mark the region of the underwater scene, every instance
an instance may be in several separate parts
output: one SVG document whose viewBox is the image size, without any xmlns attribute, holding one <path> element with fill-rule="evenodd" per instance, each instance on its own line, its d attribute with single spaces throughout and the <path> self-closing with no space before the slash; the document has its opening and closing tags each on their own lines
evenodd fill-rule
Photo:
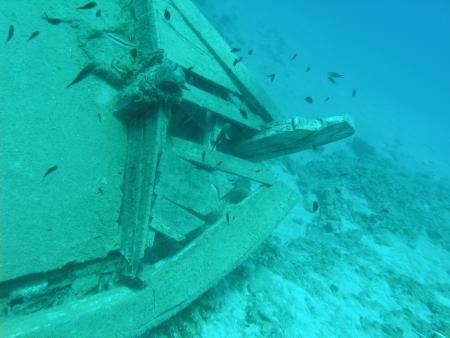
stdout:
<svg viewBox="0 0 450 338">
<path fill-rule="evenodd" d="M 444 0 L 424 1 L 240 0 L 18 0 L 0 3 L 0 315 L 0 337 L 141 337 L 145 338 L 386 337 L 450 338 L 450 2 Z"/>
</svg>

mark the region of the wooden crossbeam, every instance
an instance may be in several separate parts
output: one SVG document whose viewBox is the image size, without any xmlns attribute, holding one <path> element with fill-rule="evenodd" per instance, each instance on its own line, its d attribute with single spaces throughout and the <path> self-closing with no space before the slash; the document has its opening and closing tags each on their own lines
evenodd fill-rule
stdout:
<svg viewBox="0 0 450 338">
<path fill-rule="evenodd" d="M 274 184 L 275 178 L 271 172 L 264 165 L 251 162 L 217 151 L 212 151 L 208 147 L 188 141 L 175 137 L 168 137 L 168 145 L 172 151 L 178 155 L 179 157 L 192 162 L 199 166 L 232 174 L 248 178 L 255 181 L 268 185 Z"/>
</svg>

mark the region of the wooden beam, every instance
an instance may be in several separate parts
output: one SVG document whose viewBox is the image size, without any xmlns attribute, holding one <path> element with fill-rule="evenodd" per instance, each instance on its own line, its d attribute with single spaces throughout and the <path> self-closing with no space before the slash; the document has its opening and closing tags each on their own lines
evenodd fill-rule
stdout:
<svg viewBox="0 0 450 338">
<path fill-rule="evenodd" d="M 352 135 L 356 131 L 351 116 L 336 116 L 322 119 L 314 119 L 294 118 L 277 122 L 271 123 L 259 133 L 255 135 L 252 139 L 244 141 L 234 147 L 234 151 L 238 156 L 256 161 L 268 159 L 288 154 L 334 142 Z"/>
<path fill-rule="evenodd" d="M 225 119 L 229 120 L 239 125 L 254 131 L 260 131 L 263 124 L 264 126 L 264 122 L 259 116 L 249 112 L 247 114 L 247 119 L 241 114 L 239 106 L 234 103 L 227 101 L 200 89 L 190 85 L 187 85 L 188 89 L 183 91 L 183 100 L 198 106 L 214 113 Z"/>
<path fill-rule="evenodd" d="M 129 131 L 128 138 L 127 157 L 124 177 L 122 207 L 119 221 L 121 233 L 121 253 L 124 258 L 122 266 L 122 272 L 126 277 L 135 278 L 139 270 L 140 260 L 143 256 L 149 238 L 149 220 L 151 213 L 151 206 L 155 185 L 155 179 L 160 157 L 164 147 L 169 117 L 168 107 L 158 106 L 157 111 L 151 111 L 137 118 L 130 120 L 128 127 Z"/>
<path fill-rule="evenodd" d="M 170 107 L 164 104 L 159 104 L 153 109 L 128 121 L 128 141 L 123 187 L 123 194 L 121 210 L 119 220 L 121 235 L 120 251 L 123 257 L 121 268 L 121 273 L 125 276 L 132 279 L 136 278 L 140 270 L 140 266 L 146 247 L 149 243 L 149 237 L 154 237 L 149 228 L 149 222 L 155 186 L 155 179 L 160 157 L 165 145 L 170 113 Z M 145 52 L 139 56 L 144 58 L 146 53 L 152 52 L 158 48 L 158 39 L 153 16 L 153 6 L 154 0 L 135 0 L 134 5 L 138 19 L 136 25 L 138 49 Z"/>
<path fill-rule="evenodd" d="M 163 0 L 167 4 L 176 9 L 178 13 L 202 43 L 206 46 L 208 51 L 222 67 L 224 72 L 228 74 L 239 91 L 251 105 L 256 109 L 255 113 L 259 114 L 266 122 L 268 122 L 280 117 L 281 115 L 277 108 L 269 97 L 250 73 L 242 62 L 235 66 L 232 66 L 236 56 L 230 52 L 230 47 L 223 38 L 200 12 L 192 2 L 188 0 Z"/>
<path fill-rule="evenodd" d="M 194 67 L 195 72 L 200 75 L 217 83 L 231 91 L 235 92 L 239 92 L 239 90 L 219 63 L 204 44 L 194 32 L 187 24 L 179 12 L 173 8 L 168 0 L 155 0 L 154 8 L 155 22 L 158 31 L 159 43 L 159 48 L 164 49 L 167 58 L 186 68 Z M 170 11 L 170 20 L 165 19 L 165 11 Z"/>
<path fill-rule="evenodd" d="M 184 240 L 186 235 L 203 225 L 205 222 L 191 213 L 166 199 L 162 196 L 156 199 L 152 212 L 153 218 L 150 226 L 154 229 L 177 241 L 180 241 Z"/>
<path fill-rule="evenodd" d="M 274 184 L 275 178 L 269 169 L 263 165 L 237 158 L 231 155 L 212 150 L 207 147 L 175 137 L 169 137 L 168 143 L 172 151 L 178 156 L 199 166 L 207 168 L 211 170 L 216 170 L 248 178 L 255 181 L 268 185 Z"/>
</svg>

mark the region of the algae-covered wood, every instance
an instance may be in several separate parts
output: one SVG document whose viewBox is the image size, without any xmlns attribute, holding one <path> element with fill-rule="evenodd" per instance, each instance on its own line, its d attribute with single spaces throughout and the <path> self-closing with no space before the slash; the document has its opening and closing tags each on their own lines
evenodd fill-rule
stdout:
<svg viewBox="0 0 450 338">
<path fill-rule="evenodd" d="M 275 177 L 267 167 L 261 164 L 257 164 L 215 151 L 201 145 L 174 137 L 171 137 L 168 142 L 172 149 L 178 156 L 194 163 L 199 166 L 203 166 L 212 170 L 218 170 L 234 174 L 251 179 L 255 181 L 270 185 L 275 182 Z"/>
<path fill-rule="evenodd" d="M 277 183 L 271 187 L 264 187 L 244 202 L 238 208 L 229 210 L 230 222 L 224 219 L 208 229 L 176 256 L 160 262 L 157 266 L 144 268 L 143 277 L 148 283 L 148 287 L 138 291 L 121 287 L 71 303 L 30 315 L 25 318 L 19 316 L 4 323 L 3 332 L 6 336 L 23 337 L 71 337 L 75 336 L 104 337 L 110 336 L 123 337 L 141 334 L 165 320 L 186 306 L 196 298 L 215 284 L 225 275 L 230 272 L 244 260 L 270 233 L 292 207 L 296 200 L 295 194 L 283 184 Z"/>
<path fill-rule="evenodd" d="M 259 131 L 264 123 L 261 117 L 257 115 L 251 114 L 249 109 L 243 112 L 242 107 L 233 102 L 227 101 L 224 100 L 207 92 L 192 86 L 187 86 L 187 90 L 183 92 L 183 100 L 189 102 L 209 111 L 210 111 L 223 118 L 254 131 Z"/>
<path fill-rule="evenodd" d="M 355 129 L 352 119 L 348 116 L 336 116 L 327 118 L 313 119 L 295 118 L 274 122 L 266 126 L 261 132 L 257 134 L 250 140 L 246 140 L 235 146 L 234 150 L 238 156 L 254 160 L 261 160 L 268 159 L 324 145 L 347 137 L 355 133 Z"/>
<path fill-rule="evenodd" d="M 255 108 L 257 113 L 266 121 L 270 121 L 279 117 L 281 114 L 268 96 L 241 62 L 236 68 L 233 65 L 235 59 L 233 54 L 230 51 L 230 47 L 223 38 L 212 26 L 191 1 L 177 0 L 163 0 L 170 4 L 180 13 L 187 24 L 197 35 L 207 47 L 209 52 L 213 55 L 233 81 L 239 90 Z"/>
</svg>

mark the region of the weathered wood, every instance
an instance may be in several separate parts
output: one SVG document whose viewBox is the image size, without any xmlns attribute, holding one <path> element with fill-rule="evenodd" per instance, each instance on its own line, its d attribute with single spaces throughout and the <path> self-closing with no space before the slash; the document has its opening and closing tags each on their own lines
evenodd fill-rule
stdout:
<svg viewBox="0 0 450 338">
<path fill-rule="evenodd" d="M 156 199 L 152 212 L 153 217 L 150 226 L 157 231 L 177 241 L 180 241 L 184 240 L 186 235 L 203 225 L 205 222 L 191 213 L 175 204 L 163 197 L 161 197 Z"/>
<path fill-rule="evenodd" d="M 252 114 L 249 109 L 246 118 L 240 113 L 240 107 L 236 104 L 232 102 L 226 101 L 216 96 L 193 86 L 188 85 L 186 86 L 190 89 L 183 92 L 183 100 L 198 106 L 214 113 L 223 118 L 254 131 L 260 131 L 263 124 L 264 126 L 264 122 L 258 115 Z"/>
<path fill-rule="evenodd" d="M 7 337 L 120 337 L 137 336 L 167 319 L 186 306 L 239 265 L 271 232 L 293 206 L 296 200 L 295 194 L 281 182 L 269 187 L 264 187 L 237 207 L 229 210 L 230 222 L 224 218 L 209 228 L 178 254 L 155 265 L 145 267 L 142 276 L 148 286 L 140 291 L 120 287 L 53 308 L 28 315 L 11 317 L 2 324 L 3 334 Z"/>
<path fill-rule="evenodd" d="M 294 118 L 277 122 L 271 123 L 259 133 L 254 136 L 251 140 L 245 141 L 235 146 L 234 150 L 238 156 L 254 160 L 261 160 L 268 159 L 308 149 L 330 143 L 352 135 L 355 131 L 354 125 L 352 119 L 348 116 L 337 116 L 321 119 L 314 119 Z"/>
<path fill-rule="evenodd" d="M 133 0 L 131 6 L 133 6 L 135 12 L 137 17 L 137 20 L 135 24 L 135 39 L 138 45 L 138 55 L 140 59 L 145 58 L 148 53 L 153 53 L 159 48 L 160 40 L 158 35 L 158 31 L 155 24 L 156 19 L 155 16 L 155 0 Z"/>
<path fill-rule="evenodd" d="M 120 218 L 121 238 L 121 252 L 125 259 L 123 266 L 123 274 L 131 278 L 135 277 L 139 269 L 139 262 L 143 255 L 150 235 L 148 226 L 155 180 L 160 155 L 163 151 L 166 135 L 169 116 L 167 107 L 159 106 L 158 110 L 146 114 L 134 119 L 129 122 L 128 150 L 123 187 L 123 198 Z"/>
<path fill-rule="evenodd" d="M 236 56 L 230 52 L 230 47 L 223 38 L 201 13 L 191 1 L 187 0 L 163 0 L 167 4 L 176 9 L 178 13 L 203 44 L 206 46 L 210 54 L 214 56 L 217 61 L 222 67 L 224 72 L 228 74 L 240 92 L 256 110 L 255 112 L 261 116 L 266 122 L 271 121 L 277 118 L 281 115 L 271 100 L 261 87 L 251 75 L 245 66 L 242 62 L 233 67 L 233 62 Z"/>
<path fill-rule="evenodd" d="M 158 183 L 155 190 L 155 194 L 160 198 L 164 198 L 182 207 L 203 218 L 218 208 L 217 197 L 214 191 L 211 187 L 211 174 L 204 170 L 198 170 L 193 164 L 182 159 L 168 151 L 162 156 L 159 169 L 160 173 Z"/>
<path fill-rule="evenodd" d="M 196 73 L 215 82 L 228 89 L 235 92 L 239 92 L 237 87 L 214 57 L 209 51 L 205 45 L 192 30 L 187 24 L 178 11 L 173 8 L 169 0 L 155 0 L 154 6 L 155 22 L 158 32 L 160 48 L 164 49 L 165 53 L 167 57 L 185 68 L 194 67 Z M 164 15 L 166 10 L 170 12 L 170 20 L 167 20 Z"/>
<path fill-rule="evenodd" d="M 149 222 L 155 186 L 155 180 L 160 157 L 165 145 L 170 114 L 170 108 L 161 102 L 153 110 L 142 114 L 128 121 L 128 134 L 127 161 L 125 167 L 121 213 L 119 221 L 121 232 L 121 242 L 120 251 L 123 257 L 121 271 L 124 276 L 135 279 L 140 269 L 140 261 L 143 257 L 146 246 L 150 243 L 149 238 L 153 236 L 149 229 Z M 154 10 L 153 4 L 155 0 L 135 0 L 134 4 L 138 19 L 136 24 L 138 33 L 137 38 L 138 46 L 144 53 L 139 56 L 145 58 L 144 52 L 152 52 L 158 48 L 158 38 L 153 16 Z"/>
<path fill-rule="evenodd" d="M 169 147 L 181 158 L 194 163 L 199 166 L 232 174 L 248 178 L 257 182 L 269 185 L 273 184 L 275 181 L 273 174 L 264 165 L 254 163 L 226 154 L 217 151 L 213 151 L 208 147 L 174 137 L 169 137 L 168 142 Z"/>
</svg>

